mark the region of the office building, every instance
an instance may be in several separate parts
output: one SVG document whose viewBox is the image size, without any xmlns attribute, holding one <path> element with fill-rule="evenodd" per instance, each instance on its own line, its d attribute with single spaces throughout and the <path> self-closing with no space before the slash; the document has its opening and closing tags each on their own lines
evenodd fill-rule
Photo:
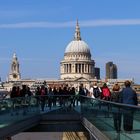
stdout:
<svg viewBox="0 0 140 140">
<path fill-rule="evenodd" d="M 106 79 L 117 79 L 117 68 L 116 64 L 113 64 L 113 62 L 107 62 L 106 65 Z"/>
</svg>

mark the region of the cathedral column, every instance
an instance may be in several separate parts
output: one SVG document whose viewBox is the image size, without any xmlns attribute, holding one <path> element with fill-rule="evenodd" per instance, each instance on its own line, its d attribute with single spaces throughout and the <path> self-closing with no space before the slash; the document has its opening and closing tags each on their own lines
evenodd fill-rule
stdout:
<svg viewBox="0 0 140 140">
<path fill-rule="evenodd" d="M 65 73 L 64 69 L 65 71 L 64 67 L 64 63 L 62 66 L 62 71 L 63 69 L 62 73 Z"/>
<path fill-rule="evenodd" d="M 89 73 L 91 73 L 91 65 L 89 65 Z"/>
<path fill-rule="evenodd" d="M 67 63 L 66 65 L 66 74 L 67 72 Z"/>
<path fill-rule="evenodd" d="M 71 73 L 71 64 L 69 64 L 69 73 Z"/>
<path fill-rule="evenodd" d="M 88 74 L 89 72 L 89 63 L 88 65 Z"/>
<path fill-rule="evenodd" d="M 84 65 L 84 74 L 85 72 L 85 63 Z"/>
<path fill-rule="evenodd" d="M 75 64 L 75 73 L 77 73 L 77 64 Z"/>
<path fill-rule="evenodd" d="M 82 64 L 82 73 L 84 73 L 84 64 Z"/>
<path fill-rule="evenodd" d="M 72 73 L 75 73 L 75 64 L 72 64 Z"/>
<path fill-rule="evenodd" d="M 67 73 L 67 64 L 65 64 L 65 73 Z"/>
<path fill-rule="evenodd" d="M 69 64 L 67 64 L 68 66 L 68 74 L 69 72 Z"/>
<path fill-rule="evenodd" d="M 70 73 L 70 64 L 68 64 L 68 73 Z"/>
<path fill-rule="evenodd" d="M 81 73 L 82 69 L 80 68 L 82 68 L 80 63 L 79 65 L 79 73 Z"/>
<path fill-rule="evenodd" d="M 85 73 L 87 73 L 87 64 L 85 64 Z"/>
<path fill-rule="evenodd" d="M 67 74 L 68 72 L 68 63 L 67 65 Z"/>
<path fill-rule="evenodd" d="M 79 73 L 79 64 L 77 64 L 77 73 Z"/>
<path fill-rule="evenodd" d="M 64 73 L 64 68 L 62 63 L 60 68 L 61 70 L 60 69 L 61 73 Z"/>
<path fill-rule="evenodd" d="M 60 69 L 61 73 L 64 73 L 63 63 L 62 65 L 61 63 Z"/>
<path fill-rule="evenodd" d="M 65 72 L 65 64 L 63 65 L 64 67 L 64 74 Z"/>
<path fill-rule="evenodd" d="M 69 63 L 68 65 L 68 74 L 69 72 Z"/>
<path fill-rule="evenodd" d="M 71 64 L 69 64 L 69 73 L 71 73 Z"/>
<path fill-rule="evenodd" d="M 86 64 L 84 64 L 84 73 L 86 73 Z"/>
</svg>

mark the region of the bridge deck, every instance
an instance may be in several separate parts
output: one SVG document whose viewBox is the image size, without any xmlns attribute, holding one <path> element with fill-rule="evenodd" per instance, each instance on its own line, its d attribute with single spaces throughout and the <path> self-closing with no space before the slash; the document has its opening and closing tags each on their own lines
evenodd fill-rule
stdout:
<svg viewBox="0 0 140 140">
<path fill-rule="evenodd" d="M 95 100 L 90 98 L 84 97 L 84 102 L 78 104 L 78 106 L 71 106 L 71 99 L 67 98 L 67 101 L 61 107 L 58 101 L 56 105 L 50 108 L 45 106 L 44 112 L 41 111 L 40 104 L 38 104 L 35 97 L 30 97 L 32 98 L 27 98 L 15 100 L 2 100 L 0 106 L 1 104 L 0 119 L 0 137 L 1 139 L 6 136 L 11 136 L 16 134 L 20 132 L 35 131 L 35 132 L 40 131 L 45 131 L 43 132 L 52 131 L 62 131 L 64 130 L 68 132 L 69 130 L 82 131 L 88 131 L 94 137 L 102 139 L 110 139 L 110 140 L 115 138 L 119 140 L 125 140 L 123 139 L 134 140 L 138 140 L 140 135 L 140 107 L 127 106 L 99 100 Z M 130 114 L 128 113 L 133 112 L 133 129 L 130 133 L 123 130 L 123 122 L 119 133 L 115 131 L 114 125 L 113 118 L 114 113 L 120 113 L 122 117 L 126 113 Z M 67 124 L 68 127 L 64 126 Z"/>
</svg>

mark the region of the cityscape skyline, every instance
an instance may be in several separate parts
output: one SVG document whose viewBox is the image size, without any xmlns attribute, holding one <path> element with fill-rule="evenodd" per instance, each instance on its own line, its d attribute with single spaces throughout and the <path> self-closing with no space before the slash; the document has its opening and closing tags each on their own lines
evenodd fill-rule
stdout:
<svg viewBox="0 0 140 140">
<path fill-rule="evenodd" d="M 0 76 L 4 81 L 8 75 L 10 71 L 10 66 L 13 54 L 16 53 L 20 64 L 21 77 L 24 78 L 56 78 L 56 79 L 60 77 L 60 62 L 63 58 L 66 46 L 74 38 L 75 26 L 77 17 L 81 28 L 81 36 L 83 40 L 87 43 L 91 51 L 92 58 L 95 60 L 95 65 L 101 68 L 101 78 L 105 78 L 105 64 L 109 61 L 113 61 L 117 65 L 118 69 L 118 78 L 134 78 L 135 82 L 140 83 L 140 79 L 139 75 L 140 67 L 138 63 L 140 47 L 140 42 L 139 38 L 140 34 L 140 18 L 139 13 L 140 11 L 139 6 L 140 2 L 138 1 L 133 2 L 130 0 L 128 0 L 113 2 L 109 0 L 106 2 L 101 2 L 100 0 L 90 1 L 85 1 L 81 2 L 80 0 L 74 1 L 74 0 L 65 2 L 64 0 L 61 0 L 59 4 L 56 0 L 48 1 L 49 0 L 40 2 L 31 0 L 31 1 L 18 2 L 18 0 L 14 0 L 11 2 L 7 0 L 9 2 L 0 2 L 0 51 Z"/>
</svg>

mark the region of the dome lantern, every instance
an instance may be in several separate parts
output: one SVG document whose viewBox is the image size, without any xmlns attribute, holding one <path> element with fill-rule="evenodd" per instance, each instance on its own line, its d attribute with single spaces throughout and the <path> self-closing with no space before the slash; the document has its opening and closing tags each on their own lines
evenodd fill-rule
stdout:
<svg viewBox="0 0 140 140">
<path fill-rule="evenodd" d="M 78 40 L 76 41 L 81 40 L 80 32 L 80 28 L 78 22 L 78 21 L 77 19 L 76 27 L 75 31 L 74 40 Z"/>
<path fill-rule="evenodd" d="M 89 54 L 87 55 L 91 56 L 89 47 L 88 46 L 86 42 L 81 39 L 80 29 L 79 24 L 77 19 L 77 21 L 75 31 L 74 40 L 71 41 L 67 46 L 65 50 L 65 54 L 72 53 L 80 53 Z"/>
</svg>

